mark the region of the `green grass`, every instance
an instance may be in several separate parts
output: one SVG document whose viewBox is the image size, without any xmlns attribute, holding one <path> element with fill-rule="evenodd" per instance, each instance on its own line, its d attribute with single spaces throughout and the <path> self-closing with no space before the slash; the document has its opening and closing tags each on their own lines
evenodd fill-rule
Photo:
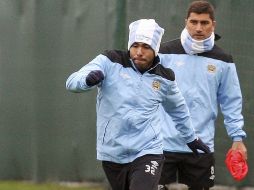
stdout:
<svg viewBox="0 0 254 190">
<path fill-rule="evenodd" d="M 94 185 L 89 184 L 85 185 L 86 184 L 78 185 L 71 185 L 50 183 L 39 183 L 41 184 L 29 182 L 10 181 L 0 181 L 0 190 L 104 190 L 104 188 L 99 186 L 100 185 Z"/>
</svg>

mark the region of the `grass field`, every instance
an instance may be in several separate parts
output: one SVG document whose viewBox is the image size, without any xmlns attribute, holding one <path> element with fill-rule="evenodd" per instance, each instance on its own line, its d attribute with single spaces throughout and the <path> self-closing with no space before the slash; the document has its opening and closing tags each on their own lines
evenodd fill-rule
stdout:
<svg viewBox="0 0 254 190">
<path fill-rule="evenodd" d="M 84 184 L 80 185 L 74 184 L 68 184 L 66 183 L 62 184 L 44 183 L 39 184 L 30 182 L 26 182 L 10 181 L 0 181 L 0 190 L 104 190 L 106 189 L 97 184 Z"/>
<path fill-rule="evenodd" d="M 44 183 L 38 184 L 30 182 L 26 182 L 22 181 L 23 182 L 17 181 L 0 181 L 0 190 L 106 190 L 107 188 L 99 184 L 89 183 L 62 183 L 58 184 L 54 183 Z M 185 186 L 180 184 L 172 184 L 169 189 L 172 190 L 185 190 L 189 189 Z M 238 190 L 238 188 L 234 187 L 220 186 L 216 186 L 210 189 L 213 190 Z M 254 190 L 254 187 L 250 188 L 244 188 L 241 190 Z"/>
</svg>

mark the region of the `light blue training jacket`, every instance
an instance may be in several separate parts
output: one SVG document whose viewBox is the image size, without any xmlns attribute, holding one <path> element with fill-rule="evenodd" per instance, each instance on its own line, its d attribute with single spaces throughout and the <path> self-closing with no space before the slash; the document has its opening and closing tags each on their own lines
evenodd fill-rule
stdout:
<svg viewBox="0 0 254 190">
<path fill-rule="evenodd" d="M 219 106 L 224 117 L 224 124 L 228 134 L 234 141 L 241 140 L 246 137 L 246 133 L 243 130 L 244 121 L 241 113 L 242 111 L 242 96 L 238 78 L 235 65 L 230 55 L 224 53 L 222 49 L 215 45 L 211 51 L 195 55 L 190 55 L 186 54 L 179 39 L 164 43 L 161 46 L 160 52 L 161 64 L 167 68 L 171 68 L 175 73 L 177 84 L 184 97 L 189 108 L 194 129 L 198 137 L 200 137 L 204 143 L 208 145 L 211 151 L 214 152 L 215 121 L 218 114 L 218 108 Z M 174 126 L 175 125 L 171 118 L 164 114 L 164 118 L 166 122 L 165 126 L 163 128 L 164 141 L 163 145 L 165 151 L 174 152 L 191 152 L 184 140 Z"/>
<path fill-rule="evenodd" d="M 117 163 L 128 163 L 139 157 L 148 154 L 163 154 L 161 127 L 161 114 L 158 109 L 161 104 L 167 113 L 171 115 L 172 119 L 177 123 L 176 127 L 181 137 L 185 143 L 193 141 L 196 137 L 189 118 L 189 112 L 184 99 L 177 86 L 175 81 L 174 74 L 171 69 L 165 69 L 159 62 L 155 62 L 155 66 L 148 71 L 142 74 L 136 69 L 133 63 L 129 58 L 128 52 L 120 51 L 108 51 L 99 55 L 89 63 L 76 72 L 70 75 L 66 82 L 66 88 L 71 91 L 76 92 L 83 92 L 90 89 L 86 84 L 86 78 L 89 73 L 94 70 L 100 70 L 104 75 L 104 80 L 98 85 L 97 106 L 96 104 L 97 118 L 97 160 L 111 161 Z"/>
</svg>

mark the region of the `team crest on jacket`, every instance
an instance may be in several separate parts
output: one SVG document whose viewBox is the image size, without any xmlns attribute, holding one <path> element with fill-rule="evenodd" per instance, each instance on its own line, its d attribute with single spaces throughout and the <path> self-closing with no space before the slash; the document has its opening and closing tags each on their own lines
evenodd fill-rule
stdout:
<svg viewBox="0 0 254 190">
<path fill-rule="evenodd" d="M 211 73 L 215 73 L 216 71 L 216 66 L 212 65 L 209 64 L 207 67 L 208 72 Z"/>
<path fill-rule="evenodd" d="M 158 81 L 153 81 L 152 86 L 153 89 L 156 90 L 160 90 L 160 82 Z"/>
</svg>

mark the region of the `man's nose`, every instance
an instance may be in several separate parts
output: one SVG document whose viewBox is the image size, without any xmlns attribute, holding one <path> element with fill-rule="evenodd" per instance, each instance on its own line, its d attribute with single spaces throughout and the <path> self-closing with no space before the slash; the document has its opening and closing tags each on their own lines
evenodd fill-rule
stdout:
<svg viewBox="0 0 254 190">
<path fill-rule="evenodd" d="M 198 23 L 196 27 L 196 31 L 199 32 L 200 32 L 204 29 L 203 28 L 201 24 L 202 23 Z"/>
<path fill-rule="evenodd" d="M 137 55 L 142 55 L 143 49 L 142 51 L 142 47 L 138 47 L 137 50 Z"/>
</svg>

